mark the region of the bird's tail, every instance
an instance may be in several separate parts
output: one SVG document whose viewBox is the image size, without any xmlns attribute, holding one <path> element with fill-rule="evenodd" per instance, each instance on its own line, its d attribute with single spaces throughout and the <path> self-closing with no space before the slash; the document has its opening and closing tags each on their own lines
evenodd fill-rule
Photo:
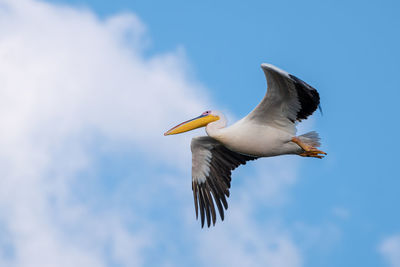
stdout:
<svg viewBox="0 0 400 267">
<path fill-rule="evenodd" d="M 320 138 L 317 132 L 316 131 L 312 131 L 305 134 L 301 135 L 298 137 L 300 140 L 302 142 L 313 147 L 318 147 L 322 144 L 320 142 Z"/>
</svg>

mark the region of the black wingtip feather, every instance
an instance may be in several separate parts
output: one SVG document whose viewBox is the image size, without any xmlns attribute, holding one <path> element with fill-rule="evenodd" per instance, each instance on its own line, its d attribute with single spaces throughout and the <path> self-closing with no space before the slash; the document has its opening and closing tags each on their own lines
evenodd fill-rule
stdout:
<svg viewBox="0 0 400 267">
<path fill-rule="evenodd" d="M 296 120 L 300 121 L 307 118 L 309 116 L 319 107 L 320 107 L 320 99 L 319 94 L 316 89 L 311 86 L 305 82 L 293 75 L 288 74 L 290 75 L 289 76 L 292 80 L 294 84 L 300 104 L 301 108 L 300 109 L 297 113 Z"/>
<path fill-rule="evenodd" d="M 194 198 L 195 210 L 196 215 L 196 219 L 198 219 L 198 189 L 196 184 L 193 180 L 192 185 L 192 189 Z"/>
<path fill-rule="evenodd" d="M 217 216 L 215 206 L 216 205 L 222 221 L 224 220 L 224 210 L 228 209 L 228 205 L 227 198 L 230 194 L 229 189 L 231 185 L 231 171 L 240 165 L 245 163 L 249 160 L 254 160 L 258 158 L 255 157 L 239 154 L 226 148 L 222 145 L 218 145 L 211 150 L 213 154 L 210 165 L 210 171 L 205 181 L 201 181 L 193 180 L 192 188 L 194 197 L 196 214 L 196 218 L 200 217 L 201 223 L 201 227 L 203 228 L 207 221 L 207 227 L 215 225 Z M 198 216 L 198 210 L 200 210 L 200 216 Z"/>
<path fill-rule="evenodd" d="M 205 198 L 204 200 L 205 211 L 207 222 L 207 227 L 210 227 L 211 221 L 211 215 L 210 208 Z M 206 194 L 206 193 L 204 189 L 204 186 L 203 188 L 203 198 Z"/>
<path fill-rule="evenodd" d="M 323 115 L 323 111 L 321 105 L 318 105 L 318 108 L 321 114 L 322 115 Z"/>
<path fill-rule="evenodd" d="M 214 201 L 217 206 L 221 219 L 223 221 L 224 213 L 221 202 L 221 195 L 223 195 L 223 194 L 218 187 L 218 186 L 215 180 L 211 179 L 210 178 L 209 183 L 211 190 L 212 196 L 213 194 Z M 215 221 L 214 224 L 215 226 Z"/>
<path fill-rule="evenodd" d="M 207 205 L 209 208 L 211 212 L 212 220 L 213 225 L 215 225 L 216 219 L 216 215 L 215 208 L 212 196 L 211 195 L 212 190 L 209 183 L 208 184 L 207 179 L 205 185 L 205 190 L 207 197 Z"/>
<path fill-rule="evenodd" d="M 203 229 L 204 225 L 205 219 L 204 203 L 204 199 L 202 193 L 202 191 L 199 187 L 199 196 L 200 212 L 201 226 Z"/>
</svg>

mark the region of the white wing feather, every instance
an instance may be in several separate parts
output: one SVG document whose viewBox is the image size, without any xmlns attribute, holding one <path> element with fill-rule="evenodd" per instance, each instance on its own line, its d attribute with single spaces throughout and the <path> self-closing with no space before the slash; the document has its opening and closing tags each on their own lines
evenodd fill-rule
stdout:
<svg viewBox="0 0 400 267">
<path fill-rule="evenodd" d="M 313 113 L 319 104 L 319 96 L 316 90 L 301 80 L 294 76 L 270 64 L 264 64 L 261 65 L 267 80 L 268 89 L 266 94 L 263 99 L 252 112 L 247 115 L 245 119 L 259 123 L 266 124 L 273 124 L 278 127 L 290 132 L 294 134 L 296 130 L 294 122 L 305 118 Z"/>
</svg>

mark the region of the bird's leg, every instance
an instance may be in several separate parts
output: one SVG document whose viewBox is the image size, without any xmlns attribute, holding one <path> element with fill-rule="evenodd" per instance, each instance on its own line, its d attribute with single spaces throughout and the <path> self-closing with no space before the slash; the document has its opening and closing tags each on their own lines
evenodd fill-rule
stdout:
<svg viewBox="0 0 400 267">
<path fill-rule="evenodd" d="M 321 159 L 325 156 L 323 155 L 327 155 L 328 154 L 312 146 L 308 145 L 304 143 L 297 137 L 294 137 L 290 140 L 295 143 L 299 146 L 305 151 L 301 153 L 298 155 L 305 157 L 313 157 Z"/>
</svg>

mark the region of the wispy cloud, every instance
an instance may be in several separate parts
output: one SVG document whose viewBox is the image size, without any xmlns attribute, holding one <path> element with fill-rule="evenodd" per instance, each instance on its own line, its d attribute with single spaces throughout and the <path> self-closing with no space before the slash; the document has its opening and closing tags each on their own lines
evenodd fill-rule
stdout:
<svg viewBox="0 0 400 267">
<path fill-rule="evenodd" d="M 380 243 L 378 249 L 381 254 L 384 258 L 390 267 L 400 267 L 400 235 L 394 235 L 386 238 Z"/>
</svg>

